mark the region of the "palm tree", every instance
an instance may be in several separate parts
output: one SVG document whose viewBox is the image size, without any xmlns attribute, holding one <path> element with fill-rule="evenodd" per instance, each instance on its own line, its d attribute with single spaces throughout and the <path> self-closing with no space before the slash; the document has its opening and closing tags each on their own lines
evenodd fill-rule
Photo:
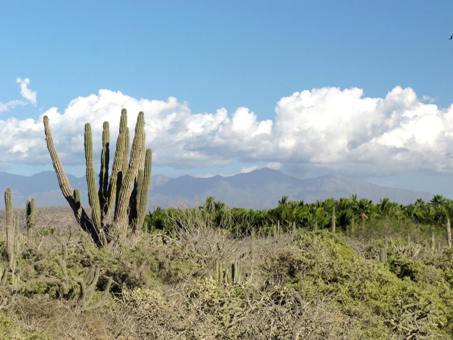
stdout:
<svg viewBox="0 0 453 340">
<path fill-rule="evenodd" d="M 435 195 L 431 201 L 431 203 L 434 208 L 434 219 L 441 224 L 445 224 L 447 233 L 447 238 L 448 246 L 451 247 L 452 245 L 452 239 L 451 224 L 450 217 L 452 210 L 452 202 L 440 195 Z"/>
</svg>

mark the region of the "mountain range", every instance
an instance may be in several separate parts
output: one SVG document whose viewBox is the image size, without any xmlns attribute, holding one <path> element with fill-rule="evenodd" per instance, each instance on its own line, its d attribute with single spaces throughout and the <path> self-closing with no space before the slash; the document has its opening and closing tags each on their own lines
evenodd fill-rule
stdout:
<svg viewBox="0 0 453 340">
<path fill-rule="evenodd" d="M 208 196 L 212 196 L 232 207 L 259 208 L 267 208 L 274 207 L 280 198 L 285 195 L 292 199 L 310 202 L 330 198 L 349 197 L 354 194 L 361 198 L 366 198 L 377 201 L 385 197 L 401 203 L 409 203 L 415 201 L 418 197 L 428 201 L 433 195 L 427 192 L 422 192 L 383 186 L 345 177 L 327 175 L 319 177 L 306 179 L 298 179 L 277 170 L 265 168 L 246 173 L 242 173 L 231 176 L 217 176 L 202 178 L 187 175 L 175 178 L 158 175 L 153 176 L 153 181 L 149 195 L 149 208 L 162 207 L 189 207 L 201 205 Z M 0 171 L 0 191 L 10 186 L 13 190 L 15 206 L 22 207 L 28 197 L 35 197 L 37 207 L 66 206 L 66 202 L 61 194 L 55 173 L 48 171 L 29 176 L 16 175 Z M 86 183 L 84 177 L 69 176 L 68 177 L 73 187 L 81 189 L 82 194 L 86 198 Z M 0 208 L 4 201 L 0 200 Z"/>
</svg>

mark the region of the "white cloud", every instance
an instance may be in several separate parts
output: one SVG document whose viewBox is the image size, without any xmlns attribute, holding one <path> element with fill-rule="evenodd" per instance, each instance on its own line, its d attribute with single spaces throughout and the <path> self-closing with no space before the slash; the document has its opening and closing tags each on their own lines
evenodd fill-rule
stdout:
<svg viewBox="0 0 453 340">
<path fill-rule="evenodd" d="M 259 169 L 261 168 L 258 166 L 250 166 L 248 167 L 244 167 L 240 169 L 240 173 L 249 173 Z"/>
<path fill-rule="evenodd" d="M 11 110 L 19 106 L 25 105 L 23 104 L 25 103 L 19 100 L 11 100 L 4 103 L 0 102 L 0 113 L 6 112 Z"/>
<path fill-rule="evenodd" d="M 246 107 L 241 107 L 229 114 L 223 107 L 212 113 L 193 113 L 188 104 L 171 97 L 166 100 L 139 99 L 128 96 L 120 92 L 101 90 L 96 94 L 73 99 L 63 112 L 54 107 L 47 110 L 60 154 L 66 164 L 83 164 L 83 123 L 91 122 L 94 135 L 95 149 L 99 150 L 102 122 L 106 120 L 110 121 L 112 140 L 116 137 L 120 112 L 124 106 L 129 112 L 129 126 L 133 127 L 136 115 L 140 110 L 145 112 L 148 145 L 153 147 L 155 164 L 176 167 L 208 168 L 213 164 L 226 164 L 239 161 L 245 172 L 260 164 L 274 167 L 295 166 L 306 164 L 317 167 L 354 170 L 365 168 L 376 173 L 391 170 L 423 169 L 442 170 L 453 170 L 453 154 L 450 148 L 453 143 L 453 106 L 444 109 L 418 98 L 411 88 L 396 87 L 383 98 L 366 97 L 360 88 L 343 89 L 326 87 L 298 92 L 280 99 L 276 106 L 276 116 L 271 120 L 264 120 Z M 1 162 L 37 164 L 49 162 L 43 136 L 41 119 L 9 120 L 0 120 L 0 146 Z"/>
<path fill-rule="evenodd" d="M 281 169 L 282 165 L 283 164 L 275 162 L 272 162 L 264 164 L 256 165 L 255 165 L 243 167 L 240 169 L 240 173 L 247 173 L 252 172 L 259 169 L 266 168 L 277 170 Z"/>
<path fill-rule="evenodd" d="M 34 105 L 36 105 L 37 101 L 37 92 L 30 89 L 29 87 L 30 83 L 30 79 L 28 78 L 17 78 L 16 81 L 19 84 L 20 88 L 20 92 L 22 97 Z"/>
</svg>

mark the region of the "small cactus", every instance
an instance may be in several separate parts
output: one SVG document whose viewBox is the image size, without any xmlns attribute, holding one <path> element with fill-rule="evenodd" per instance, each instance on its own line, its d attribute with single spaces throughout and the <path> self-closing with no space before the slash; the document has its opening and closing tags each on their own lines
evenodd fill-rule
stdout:
<svg viewBox="0 0 453 340">
<path fill-rule="evenodd" d="M 13 207 L 12 192 L 10 188 L 7 188 L 4 193 L 5 209 L 5 239 L 6 251 L 10 270 L 13 272 L 15 271 L 15 231 L 14 218 Z"/>
<path fill-rule="evenodd" d="M 231 282 L 232 284 L 236 284 L 240 283 L 241 279 L 241 274 L 239 266 L 237 262 L 233 262 L 231 265 Z"/>
<path fill-rule="evenodd" d="M 219 284 L 229 284 L 233 285 L 242 283 L 241 282 L 241 274 L 239 265 L 237 261 L 231 263 L 229 270 L 223 268 L 222 263 L 217 260 L 215 264 L 215 278 Z"/>
<path fill-rule="evenodd" d="M 35 202 L 34 198 L 32 198 L 27 200 L 26 207 L 26 221 L 27 235 L 29 235 L 30 231 L 34 228 L 36 223 L 35 210 Z"/>
<path fill-rule="evenodd" d="M 96 289 L 97 284 L 100 276 L 100 269 L 97 267 L 91 268 L 85 276 L 82 276 L 77 279 L 77 283 L 79 284 L 80 290 L 78 299 L 81 304 L 84 305 L 89 302 L 92 298 Z"/>
</svg>

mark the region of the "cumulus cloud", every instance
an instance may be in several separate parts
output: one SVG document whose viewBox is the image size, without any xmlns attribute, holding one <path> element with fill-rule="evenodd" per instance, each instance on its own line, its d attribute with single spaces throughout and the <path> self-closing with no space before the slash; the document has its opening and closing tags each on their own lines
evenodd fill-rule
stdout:
<svg viewBox="0 0 453 340">
<path fill-rule="evenodd" d="M 19 84 L 20 88 L 20 92 L 22 97 L 34 105 L 36 105 L 37 101 L 37 92 L 30 89 L 29 87 L 30 83 L 30 79 L 28 78 L 17 78 L 16 81 Z"/>
<path fill-rule="evenodd" d="M 346 169 L 368 168 L 375 172 L 414 169 L 453 170 L 453 155 L 450 149 L 453 144 L 453 106 L 442 108 L 418 98 L 411 88 L 394 87 L 385 97 L 368 98 L 360 88 L 343 89 L 328 87 L 297 92 L 277 101 L 274 119 L 263 119 L 246 107 L 240 107 L 230 113 L 223 107 L 212 113 L 193 113 L 188 104 L 173 97 L 163 100 L 133 98 L 117 91 L 101 90 L 96 94 L 73 99 L 63 111 L 52 107 L 44 113 L 49 117 L 59 152 L 65 162 L 71 164 L 83 164 L 83 122 L 91 122 L 95 145 L 99 146 L 103 120 L 108 120 L 111 124 L 112 141 L 116 136 L 121 108 L 127 108 L 129 113 L 129 127 L 133 127 L 136 115 L 140 110 L 145 112 L 147 142 L 154 149 L 155 165 L 178 167 L 199 167 L 236 162 L 241 162 L 244 172 L 252 169 L 258 164 L 267 164 L 276 168 L 288 165 L 295 166 L 303 164 L 325 168 Z M 49 163 L 43 136 L 41 119 L 14 120 L 0 120 L 0 151 L 2 162 Z"/>
</svg>

